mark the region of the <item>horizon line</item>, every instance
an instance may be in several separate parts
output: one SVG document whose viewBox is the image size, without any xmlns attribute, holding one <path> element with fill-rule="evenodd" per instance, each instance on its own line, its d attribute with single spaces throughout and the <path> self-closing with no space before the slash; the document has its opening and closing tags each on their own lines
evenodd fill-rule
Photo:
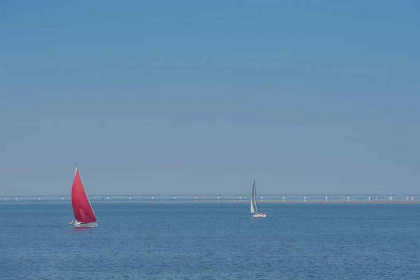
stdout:
<svg viewBox="0 0 420 280">
<path fill-rule="evenodd" d="M 376 193 L 366 194 L 358 193 L 352 194 L 334 193 L 328 194 L 324 193 L 318 194 L 314 193 L 310 194 L 295 194 L 291 193 L 287 194 L 258 194 L 258 196 L 287 196 L 291 197 L 298 196 L 307 196 L 311 197 L 318 196 L 367 196 L 365 197 L 372 196 L 376 196 L 380 197 L 387 196 L 420 196 L 420 193 L 414 194 L 416 193 L 406 194 L 374 194 Z M 178 196 L 182 197 L 193 196 L 251 196 L 248 193 L 244 194 L 237 193 L 239 194 L 91 194 L 87 196 L 91 196 L 139 196 L 143 197 L 148 196 L 158 197 L 165 196 Z M 67 197 L 72 195 L 70 194 L 61 195 L 57 194 L 37 194 L 25 195 L 19 194 L 21 195 L 0 195 L 1 198 L 10 197 Z"/>
</svg>

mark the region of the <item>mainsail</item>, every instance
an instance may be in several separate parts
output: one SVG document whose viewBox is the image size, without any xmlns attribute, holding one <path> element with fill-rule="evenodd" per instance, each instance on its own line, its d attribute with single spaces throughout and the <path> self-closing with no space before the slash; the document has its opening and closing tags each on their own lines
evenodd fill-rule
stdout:
<svg viewBox="0 0 420 280">
<path fill-rule="evenodd" d="M 252 189 L 251 198 L 250 206 L 251 212 L 252 214 L 257 212 L 256 197 L 256 188 L 255 179 L 253 185 Z"/>
<path fill-rule="evenodd" d="M 83 223 L 91 223 L 97 221 L 92 208 L 84 190 L 83 186 L 78 169 L 76 168 L 75 175 L 72 187 L 72 203 L 74 215 L 76 220 Z"/>
</svg>

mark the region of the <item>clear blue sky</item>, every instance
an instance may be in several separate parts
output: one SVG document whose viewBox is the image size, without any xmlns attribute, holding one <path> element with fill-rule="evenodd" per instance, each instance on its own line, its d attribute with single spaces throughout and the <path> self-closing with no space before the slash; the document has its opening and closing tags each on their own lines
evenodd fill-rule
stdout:
<svg viewBox="0 0 420 280">
<path fill-rule="evenodd" d="M 0 5 L 0 195 L 69 194 L 74 173 L 74 164 L 78 162 L 83 181 L 90 194 L 208 194 L 249 193 L 255 176 L 260 193 L 382 193 L 397 194 L 420 193 L 420 2 L 414 1 L 183 1 L 27 1 L 1 0 Z"/>
</svg>

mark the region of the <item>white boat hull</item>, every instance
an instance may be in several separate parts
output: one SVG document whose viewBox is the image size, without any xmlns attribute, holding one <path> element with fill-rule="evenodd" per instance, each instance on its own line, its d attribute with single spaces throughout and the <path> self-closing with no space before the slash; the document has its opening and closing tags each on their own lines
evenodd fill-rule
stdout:
<svg viewBox="0 0 420 280">
<path fill-rule="evenodd" d="M 91 228 L 96 227 L 98 226 L 98 222 L 84 223 L 77 221 L 72 221 L 71 223 L 70 221 L 70 225 L 71 225 L 76 228 Z"/>
<path fill-rule="evenodd" d="M 266 218 L 266 213 L 255 213 L 254 215 L 253 213 L 253 218 Z"/>
</svg>

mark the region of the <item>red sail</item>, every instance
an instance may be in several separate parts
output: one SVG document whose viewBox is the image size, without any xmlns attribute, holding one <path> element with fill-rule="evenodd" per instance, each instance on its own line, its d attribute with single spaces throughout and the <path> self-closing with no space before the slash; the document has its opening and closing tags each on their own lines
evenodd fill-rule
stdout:
<svg viewBox="0 0 420 280">
<path fill-rule="evenodd" d="M 80 222 L 84 223 L 88 223 L 95 222 L 96 218 L 94 214 L 85 192 L 82 183 L 77 166 L 76 168 L 76 172 L 73 183 L 72 188 L 72 204 L 75 218 Z"/>
</svg>

